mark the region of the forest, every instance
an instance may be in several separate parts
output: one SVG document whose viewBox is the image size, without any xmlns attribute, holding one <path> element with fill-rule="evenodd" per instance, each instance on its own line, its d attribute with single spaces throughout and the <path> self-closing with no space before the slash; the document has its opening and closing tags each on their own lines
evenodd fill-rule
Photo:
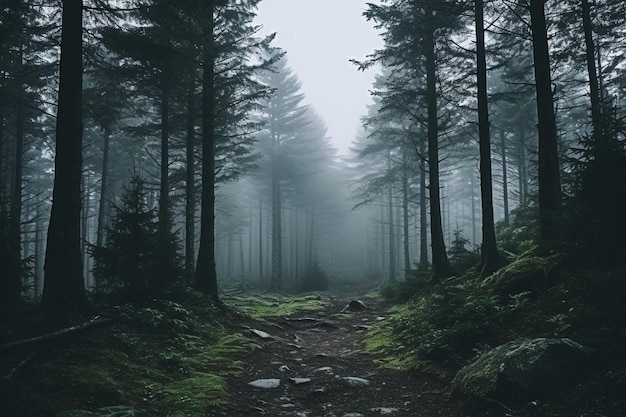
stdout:
<svg viewBox="0 0 626 417">
<path fill-rule="evenodd" d="M 620 0 L 359 0 L 361 18 L 378 32 L 381 42 L 365 56 L 344 57 L 355 73 L 374 72 L 369 103 L 353 138 L 332 137 L 322 114 L 310 101 L 287 51 L 276 43 L 277 34 L 264 31 L 257 14 L 264 0 L 0 0 L 0 415 L 11 417 L 254 416 L 332 417 L 401 416 L 626 416 L 626 3 Z M 338 139 L 352 142 L 348 152 L 338 150 Z"/>
</svg>

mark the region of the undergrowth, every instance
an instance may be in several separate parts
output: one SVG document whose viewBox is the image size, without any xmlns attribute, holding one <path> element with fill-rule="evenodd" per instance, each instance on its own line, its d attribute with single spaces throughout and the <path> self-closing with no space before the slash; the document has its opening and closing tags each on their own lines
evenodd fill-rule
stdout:
<svg viewBox="0 0 626 417">
<path fill-rule="evenodd" d="M 166 295 L 141 306 L 125 305 L 113 308 L 108 314 L 114 317 L 114 324 L 91 329 L 84 333 L 5 355 L 0 360 L 0 369 L 4 374 L 16 363 L 25 360 L 24 365 L 0 386 L 0 415 L 27 417 L 104 417 L 150 416 L 187 417 L 208 415 L 210 409 L 228 404 L 229 398 L 226 388 L 226 378 L 243 372 L 242 354 L 260 346 L 232 326 L 242 321 L 240 313 L 257 318 L 320 308 L 324 303 L 316 296 L 295 298 L 230 297 L 226 302 L 236 310 L 230 310 L 215 306 L 206 298 L 196 293 L 189 292 Z"/>
</svg>

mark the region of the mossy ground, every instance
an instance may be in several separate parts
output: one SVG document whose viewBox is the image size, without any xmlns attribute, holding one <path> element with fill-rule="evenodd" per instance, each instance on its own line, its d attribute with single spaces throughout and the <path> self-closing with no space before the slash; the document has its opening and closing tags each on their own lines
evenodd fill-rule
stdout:
<svg viewBox="0 0 626 417">
<path fill-rule="evenodd" d="M 597 372 L 577 386 L 561 393 L 541 407 L 540 413 L 535 406 L 518 409 L 519 415 L 554 416 L 574 415 L 577 406 L 590 409 L 584 416 L 617 415 L 626 411 L 626 401 L 617 392 L 626 388 L 626 363 L 623 354 L 626 348 L 626 333 L 623 329 L 626 322 L 626 271 L 619 269 L 598 268 L 576 269 L 569 267 L 563 258 L 551 254 L 544 255 L 532 250 L 484 281 L 472 274 L 425 286 L 408 302 L 392 309 L 386 320 L 369 331 L 364 341 L 366 350 L 377 355 L 384 366 L 399 369 L 428 369 L 453 373 L 485 351 L 511 341 L 527 338 L 569 338 L 593 349 L 598 360 Z"/>
<path fill-rule="evenodd" d="M 237 296 L 233 296 L 225 298 L 224 303 L 228 306 L 233 308 L 245 315 L 251 318 L 260 319 L 267 317 L 289 316 L 299 311 L 315 311 L 320 309 L 329 304 L 319 295 L 311 295 L 299 297 L 294 297 L 275 295 L 268 295 L 254 294 L 256 295 Z"/>
<path fill-rule="evenodd" d="M 226 387 L 226 377 L 241 373 L 243 365 L 241 360 L 244 354 L 258 347 L 256 342 L 242 333 L 240 312 L 256 318 L 319 308 L 323 303 L 318 297 L 280 298 L 276 306 L 263 298 L 242 296 L 225 301 L 236 310 L 230 312 L 214 307 L 206 298 L 189 292 L 185 296 L 155 300 L 149 306 L 142 308 L 126 306 L 115 309 L 116 318 L 113 324 L 91 329 L 80 334 L 63 338 L 3 356 L 0 360 L 0 369 L 5 376 L 17 363 L 28 358 L 24 365 L 0 386 L 0 415 L 27 417 L 88 417 L 168 416 L 189 417 L 210 415 L 209 410 L 230 402 Z"/>
</svg>

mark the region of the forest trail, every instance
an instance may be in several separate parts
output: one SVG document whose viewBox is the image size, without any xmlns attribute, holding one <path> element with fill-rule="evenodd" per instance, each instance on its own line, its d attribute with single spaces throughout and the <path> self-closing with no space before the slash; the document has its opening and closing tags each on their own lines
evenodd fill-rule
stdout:
<svg viewBox="0 0 626 417">
<path fill-rule="evenodd" d="M 405 417 L 460 416 L 459 406 L 450 399 L 448 382 L 432 375 L 416 372 L 402 372 L 380 368 L 375 362 L 375 358 L 363 351 L 362 339 L 368 328 L 386 319 L 387 310 L 381 302 L 366 301 L 366 309 L 350 309 L 342 312 L 351 299 L 333 299 L 325 310 L 269 319 L 254 329 L 263 347 L 255 350 L 245 357 L 243 374 L 229 378 L 228 388 L 232 400 L 231 404 L 213 415 L 228 416 L 354 417 L 382 416 Z M 249 383 L 255 381 L 261 384 L 275 385 L 280 379 L 280 385 L 272 388 L 255 387 Z"/>
</svg>

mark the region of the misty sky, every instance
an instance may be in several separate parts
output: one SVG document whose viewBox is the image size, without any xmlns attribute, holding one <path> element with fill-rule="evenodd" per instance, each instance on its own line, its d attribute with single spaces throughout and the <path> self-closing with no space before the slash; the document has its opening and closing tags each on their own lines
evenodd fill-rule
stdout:
<svg viewBox="0 0 626 417">
<path fill-rule="evenodd" d="M 341 154 L 346 154 L 360 124 L 360 117 L 365 114 L 366 106 L 370 101 L 369 93 L 375 74 L 374 69 L 362 73 L 348 60 L 352 58 L 361 59 L 383 45 L 371 23 L 366 21 L 362 14 L 366 7 L 366 0 L 262 0 L 259 7 L 256 23 L 264 25 L 264 33 L 277 32 L 276 45 L 286 50 L 289 65 L 301 81 L 306 98 L 306 102 L 311 104 L 326 122 L 332 142 Z"/>
</svg>

